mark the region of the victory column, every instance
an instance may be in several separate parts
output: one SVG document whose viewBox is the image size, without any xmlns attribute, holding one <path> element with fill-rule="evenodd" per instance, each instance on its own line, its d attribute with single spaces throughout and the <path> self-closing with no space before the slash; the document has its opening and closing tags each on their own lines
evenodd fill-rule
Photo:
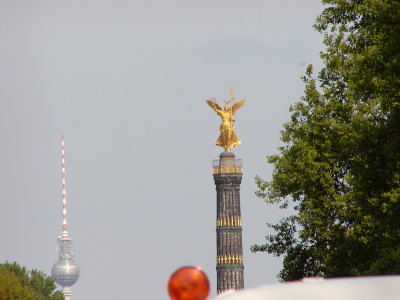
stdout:
<svg viewBox="0 0 400 300">
<path fill-rule="evenodd" d="M 206 101 L 221 118 L 220 135 L 215 145 L 223 147 L 225 151 L 220 154 L 220 159 L 213 161 L 213 175 L 216 187 L 217 195 L 217 217 L 216 222 L 217 244 L 217 293 L 232 289 L 244 289 L 242 236 L 240 202 L 240 185 L 242 177 L 242 163 L 240 159 L 235 159 L 235 155 L 231 152 L 231 148 L 240 145 L 241 142 L 234 132 L 235 128 L 233 125 L 235 112 L 245 103 L 245 99 L 235 103 L 233 87 L 230 91 L 231 96 L 229 101 L 225 101 L 224 109 L 221 108 L 214 98 Z"/>
</svg>

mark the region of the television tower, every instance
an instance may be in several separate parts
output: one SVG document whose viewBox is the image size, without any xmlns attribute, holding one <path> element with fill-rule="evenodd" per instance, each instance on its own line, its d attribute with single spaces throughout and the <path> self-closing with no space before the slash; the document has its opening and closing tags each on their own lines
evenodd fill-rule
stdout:
<svg viewBox="0 0 400 300">
<path fill-rule="evenodd" d="M 72 239 L 73 238 L 69 237 L 67 226 L 67 203 L 65 179 L 65 161 L 64 142 L 64 138 L 62 135 L 61 142 L 61 158 L 62 162 L 61 166 L 62 172 L 61 171 L 62 185 L 62 217 L 63 221 L 62 226 L 62 232 L 61 236 L 58 236 L 57 241 L 59 256 L 58 261 L 53 265 L 52 269 L 51 274 L 57 284 L 61 285 L 66 300 L 71 300 L 71 291 L 70 287 L 78 280 L 80 273 L 79 267 L 72 258 L 73 258 L 74 254 L 71 250 L 72 246 Z"/>
</svg>

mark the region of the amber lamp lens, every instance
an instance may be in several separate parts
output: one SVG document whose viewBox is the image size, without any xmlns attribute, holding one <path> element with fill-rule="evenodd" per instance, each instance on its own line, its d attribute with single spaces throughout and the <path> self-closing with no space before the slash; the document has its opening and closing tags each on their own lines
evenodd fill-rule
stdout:
<svg viewBox="0 0 400 300">
<path fill-rule="evenodd" d="M 209 293 L 210 288 L 209 283 L 207 276 L 200 267 L 194 266 L 185 266 L 175 271 L 171 276 L 168 283 L 168 290 L 171 300 L 205 300 Z"/>
</svg>

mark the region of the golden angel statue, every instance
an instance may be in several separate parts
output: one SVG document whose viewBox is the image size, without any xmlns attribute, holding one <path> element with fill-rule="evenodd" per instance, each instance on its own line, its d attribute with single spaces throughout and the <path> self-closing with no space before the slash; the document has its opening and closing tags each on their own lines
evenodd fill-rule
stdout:
<svg viewBox="0 0 400 300">
<path fill-rule="evenodd" d="M 217 114 L 221 117 L 222 121 L 220 128 L 220 135 L 217 141 L 216 140 L 216 145 L 220 146 L 224 148 L 226 152 L 230 152 L 231 148 L 232 148 L 241 144 L 241 142 L 234 132 L 235 128 L 232 123 L 235 122 L 235 114 L 238 109 L 243 106 L 246 100 L 244 99 L 231 105 L 228 105 L 235 99 L 233 95 L 235 93 L 232 87 L 230 91 L 231 97 L 229 101 L 225 101 L 224 109 L 221 108 L 214 98 L 206 101 L 210 107 L 212 107 Z"/>
</svg>

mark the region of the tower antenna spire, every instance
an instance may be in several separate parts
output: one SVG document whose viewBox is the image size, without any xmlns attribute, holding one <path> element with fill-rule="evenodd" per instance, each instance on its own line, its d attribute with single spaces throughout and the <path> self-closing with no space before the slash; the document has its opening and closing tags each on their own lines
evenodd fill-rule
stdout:
<svg viewBox="0 0 400 300">
<path fill-rule="evenodd" d="M 65 171 L 65 155 L 64 136 L 62 136 L 61 139 L 61 168 L 62 188 L 62 237 L 68 237 L 68 232 L 67 213 L 67 197 L 66 192 Z"/>
</svg>

